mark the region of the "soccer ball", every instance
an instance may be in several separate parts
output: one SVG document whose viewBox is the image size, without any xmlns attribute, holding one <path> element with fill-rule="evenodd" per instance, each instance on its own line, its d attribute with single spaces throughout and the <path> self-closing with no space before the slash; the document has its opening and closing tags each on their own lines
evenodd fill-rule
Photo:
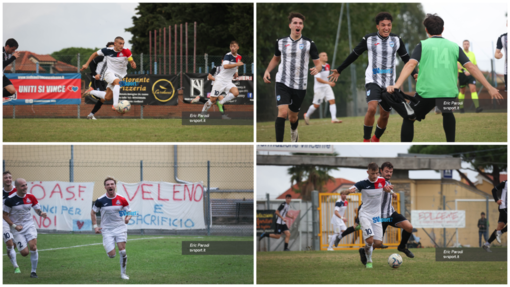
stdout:
<svg viewBox="0 0 510 287">
<path fill-rule="evenodd" d="M 390 255 L 388 259 L 388 264 L 393 268 L 397 268 L 401 265 L 403 261 L 401 256 L 400 255 L 395 253 L 395 254 Z"/>
<path fill-rule="evenodd" d="M 126 100 L 123 100 L 118 103 L 117 110 L 119 113 L 123 114 L 129 111 L 131 107 L 131 106 L 130 102 Z"/>
</svg>

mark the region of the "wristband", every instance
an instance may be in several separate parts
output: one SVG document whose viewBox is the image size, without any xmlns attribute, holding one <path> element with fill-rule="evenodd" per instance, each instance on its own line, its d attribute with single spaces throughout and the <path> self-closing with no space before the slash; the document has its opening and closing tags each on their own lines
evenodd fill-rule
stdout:
<svg viewBox="0 0 510 287">
<path fill-rule="evenodd" d="M 393 190 L 392 191 L 391 189 L 390 194 L 395 194 Z"/>
<path fill-rule="evenodd" d="M 17 225 L 13 223 L 11 226 L 12 228 L 16 228 L 17 226 Z"/>
<path fill-rule="evenodd" d="M 99 225 L 95 224 L 94 223 L 93 228 L 98 228 L 98 226 Z"/>
</svg>

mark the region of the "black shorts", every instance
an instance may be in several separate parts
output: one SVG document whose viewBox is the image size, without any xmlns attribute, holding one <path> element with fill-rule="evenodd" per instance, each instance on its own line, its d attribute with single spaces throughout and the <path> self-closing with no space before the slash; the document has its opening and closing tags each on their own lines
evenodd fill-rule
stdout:
<svg viewBox="0 0 510 287">
<path fill-rule="evenodd" d="M 506 208 L 504 209 L 499 209 L 499 216 L 498 223 L 501 222 L 505 223 L 506 225 L 507 223 L 507 217 L 508 217 L 507 213 L 507 209 Z"/>
<path fill-rule="evenodd" d="M 440 108 L 442 113 L 451 113 L 454 111 L 450 110 L 443 110 L 441 105 L 443 104 L 441 103 L 448 102 L 457 101 L 456 98 L 423 98 L 416 93 L 415 96 L 419 103 L 411 105 L 415 112 L 416 118 L 416 120 L 420 120 L 425 119 L 426 116 L 431 110 L 437 106 Z M 444 105 L 444 107 L 450 107 L 445 105 Z"/>
<path fill-rule="evenodd" d="M 384 221 L 382 222 L 383 228 L 383 230 L 385 230 L 387 226 L 391 226 L 397 228 L 396 224 L 401 222 L 407 220 L 404 216 L 395 211 L 388 219 L 388 221 Z"/>
<path fill-rule="evenodd" d="M 12 85 L 11 81 L 4 75 L 3 76 L 3 88 L 4 88 L 9 85 Z"/>
<path fill-rule="evenodd" d="M 302 90 L 292 89 L 281 83 L 277 82 L 275 87 L 276 93 L 276 98 L 277 106 L 284 105 L 288 105 L 289 109 L 294 112 L 299 112 L 303 101 L 306 95 L 306 90 Z"/>
<path fill-rule="evenodd" d="M 368 83 L 370 84 L 366 84 L 365 89 L 366 87 L 366 92 L 367 98 L 366 96 L 367 103 L 371 101 L 378 101 L 380 106 L 386 111 L 391 113 L 392 108 L 389 104 L 383 101 L 382 102 L 382 97 L 383 89 L 378 85 L 374 83 Z"/>
<path fill-rule="evenodd" d="M 289 230 L 288 226 L 285 224 L 276 224 L 276 228 L 275 233 L 278 234 L 284 233 L 287 230 Z"/>
<path fill-rule="evenodd" d="M 91 86 L 94 90 L 105 91 L 106 91 L 107 85 L 107 83 L 105 81 L 101 80 L 97 80 L 94 78 L 92 78 L 91 82 Z"/>
<path fill-rule="evenodd" d="M 458 76 L 459 81 L 459 85 L 460 87 L 464 87 L 470 84 L 476 85 L 476 81 L 474 77 L 471 75 L 467 76 L 463 73 L 459 73 Z"/>
</svg>

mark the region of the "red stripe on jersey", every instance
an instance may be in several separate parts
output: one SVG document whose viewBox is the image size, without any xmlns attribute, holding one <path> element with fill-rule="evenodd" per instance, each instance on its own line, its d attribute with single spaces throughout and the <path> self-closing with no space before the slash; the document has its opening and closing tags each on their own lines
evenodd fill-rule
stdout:
<svg viewBox="0 0 510 287">
<path fill-rule="evenodd" d="M 240 62 L 242 58 L 242 56 L 238 54 L 236 57 L 236 62 Z"/>
<path fill-rule="evenodd" d="M 119 195 L 115 195 L 117 196 L 113 199 L 112 200 L 112 206 L 128 206 L 129 204 L 125 198 Z"/>
<path fill-rule="evenodd" d="M 24 198 L 23 199 L 23 203 L 26 204 L 32 204 L 30 205 L 34 206 L 38 204 L 38 202 L 34 195 L 30 194 L 26 194 Z"/>
<path fill-rule="evenodd" d="M 325 70 L 328 71 L 330 71 L 330 65 L 328 64 L 325 65 Z"/>
<path fill-rule="evenodd" d="M 348 205 L 348 201 L 346 199 L 344 202 L 344 206 L 347 206 Z"/>
<path fill-rule="evenodd" d="M 132 56 L 132 54 L 130 50 L 128 49 L 123 49 L 123 50 L 117 53 L 117 57 L 126 57 L 128 58 Z"/>
<path fill-rule="evenodd" d="M 16 192 L 18 190 L 15 188 L 7 194 L 9 195 L 9 196 Z"/>
</svg>

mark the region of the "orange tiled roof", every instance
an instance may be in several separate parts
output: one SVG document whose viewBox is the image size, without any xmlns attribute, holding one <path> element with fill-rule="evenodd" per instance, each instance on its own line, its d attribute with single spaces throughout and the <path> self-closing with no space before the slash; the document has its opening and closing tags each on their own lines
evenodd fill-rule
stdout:
<svg viewBox="0 0 510 287">
<path fill-rule="evenodd" d="M 335 178 L 334 181 L 328 181 L 326 185 L 325 186 L 325 192 L 330 193 L 341 187 L 343 185 L 352 185 L 356 182 L 353 182 L 349 180 L 341 178 Z M 292 199 L 299 199 L 301 198 L 301 194 L 297 193 L 293 190 L 298 188 L 298 184 L 294 184 L 292 188 L 290 188 L 283 193 L 279 196 L 278 195 L 277 199 L 285 199 L 285 197 L 288 193 L 292 196 Z"/>
<path fill-rule="evenodd" d="M 17 73 L 36 73 L 36 64 L 30 59 L 34 58 L 37 62 L 41 62 L 48 63 L 52 64 L 54 72 L 65 73 L 77 72 L 77 67 L 57 60 L 50 55 L 44 55 L 38 54 L 28 51 L 20 51 L 20 57 L 15 60 L 15 68 Z M 39 70 L 40 73 L 50 73 L 45 68 L 40 65 Z M 10 72 L 12 68 L 12 63 L 4 69 L 4 72 Z"/>
</svg>

